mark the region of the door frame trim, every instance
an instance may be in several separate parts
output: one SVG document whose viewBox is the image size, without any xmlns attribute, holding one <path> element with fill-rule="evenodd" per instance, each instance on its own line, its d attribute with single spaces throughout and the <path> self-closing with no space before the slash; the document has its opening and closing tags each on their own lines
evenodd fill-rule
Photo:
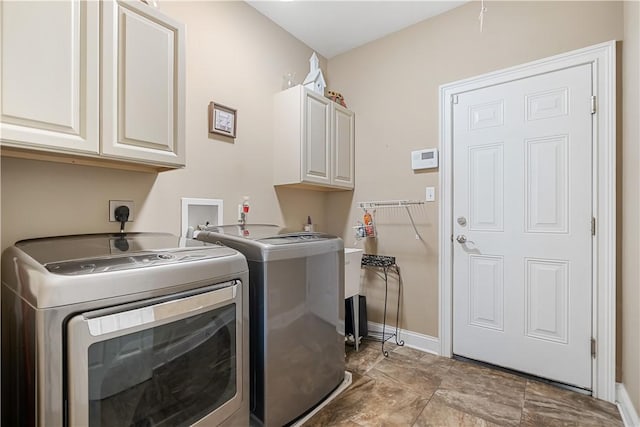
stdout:
<svg viewBox="0 0 640 427">
<path fill-rule="evenodd" d="M 593 396 L 611 402 L 615 401 L 616 302 L 616 41 L 609 41 L 604 43 L 447 84 L 439 86 L 439 121 L 440 125 L 439 146 L 441 157 L 439 190 L 441 195 L 439 235 L 439 320 L 440 354 L 446 357 L 453 356 L 453 297 L 452 293 L 453 279 L 453 216 L 452 111 L 453 96 L 462 93 L 583 64 L 593 64 L 593 92 L 597 98 L 597 112 L 593 117 L 592 211 L 597 220 L 597 231 L 593 239 L 593 268 L 592 335 L 597 341 L 596 355 L 592 365 L 592 386 Z"/>
</svg>

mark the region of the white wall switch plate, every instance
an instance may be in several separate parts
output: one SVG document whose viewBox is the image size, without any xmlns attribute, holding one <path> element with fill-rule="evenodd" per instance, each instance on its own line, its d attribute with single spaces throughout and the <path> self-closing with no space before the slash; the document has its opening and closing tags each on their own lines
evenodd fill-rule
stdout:
<svg viewBox="0 0 640 427">
<path fill-rule="evenodd" d="M 109 222 L 118 222 L 115 218 L 115 214 L 114 212 L 116 208 L 123 205 L 129 207 L 129 217 L 128 222 L 132 222 L 134 219 L 134 202 L 130 200 L 109 200 Z"/>
<path fill-rule="evenodd" d="M 434 201 L 435 201 L 435 188 L 433 187 L 426 187 L 425 196 L 425 200 L 429 202 Z"/>
</svg>

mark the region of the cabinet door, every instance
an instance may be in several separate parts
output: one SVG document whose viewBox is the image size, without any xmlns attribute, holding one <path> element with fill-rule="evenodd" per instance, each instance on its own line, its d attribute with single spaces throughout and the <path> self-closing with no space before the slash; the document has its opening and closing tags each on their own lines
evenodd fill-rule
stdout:
<svg viewBox="0 0 640 427">
<path fill-rule="evenodd" d="M 331 143 L 330 122 L 331 118 L 330 113 L 331 101 L 322 96 L 306 90 L 303 91 L 302 162 L 302 180 L 308 182 L 330 185 L 331 181 L 330 169 L 331 165 L 330 159 Z"/>
<path fill-rule="evenodd" d="M 351 189 L 354 188 L 355 139 L 354 138 L 354 113 L 334 103 L 333 116 L 333 154 L 332 183 L 333 185 Z"/>
<path fill-rule="evenodd" d="M 1 97 L 0 108 L 0 132 L 3 145 L 22 147 L 51 151 L 97 153 L 99 138 L 99 11 L 97 2 L 68 0 L 35 2 L 19 1 L 0 1 L 0 49 L 1 53 L 0 72 Z"/>
<path fill-rule="evenodd" d="M 185 158 L 184 142 L 184 26 L 164 16 L 157 10 L 138 1 L 117 1 L 103 1 L 103 38 L 102 91 L 103 121 L 101 150 L 104 155 L 172 166 L 183 166 Z"/>
</svg>

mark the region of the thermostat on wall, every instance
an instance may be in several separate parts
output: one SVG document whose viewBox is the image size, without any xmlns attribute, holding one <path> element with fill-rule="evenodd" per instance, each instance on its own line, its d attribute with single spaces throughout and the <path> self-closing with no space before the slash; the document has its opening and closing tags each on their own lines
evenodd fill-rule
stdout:
<svg viewBox="0 0 640 427">
<path fill-rule="evenodd" d="M 411 155 L 412 165 L 412 169 L 415 170 L 433 168 L 438 168 L 438 150 L 434 148 L 432 149 L 427 149 L 412 151 Z"/>
</svg>

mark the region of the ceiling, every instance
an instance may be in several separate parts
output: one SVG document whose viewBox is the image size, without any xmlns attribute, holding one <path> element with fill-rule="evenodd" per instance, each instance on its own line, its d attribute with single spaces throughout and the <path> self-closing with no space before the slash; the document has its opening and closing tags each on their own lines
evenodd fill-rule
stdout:
<svg viewBox="0 0 640 427">
<path fill-rule="evenodd" d="M 302 0 L 291 1 L 249 0 L 247 3 L 291 34 L 328 59 L 352 49 L 464 4 L 470 0 L 432 1 L 425 0 L 415 1 L 388 0 L 384 1 L 352 1 Z"/>
</svg>

